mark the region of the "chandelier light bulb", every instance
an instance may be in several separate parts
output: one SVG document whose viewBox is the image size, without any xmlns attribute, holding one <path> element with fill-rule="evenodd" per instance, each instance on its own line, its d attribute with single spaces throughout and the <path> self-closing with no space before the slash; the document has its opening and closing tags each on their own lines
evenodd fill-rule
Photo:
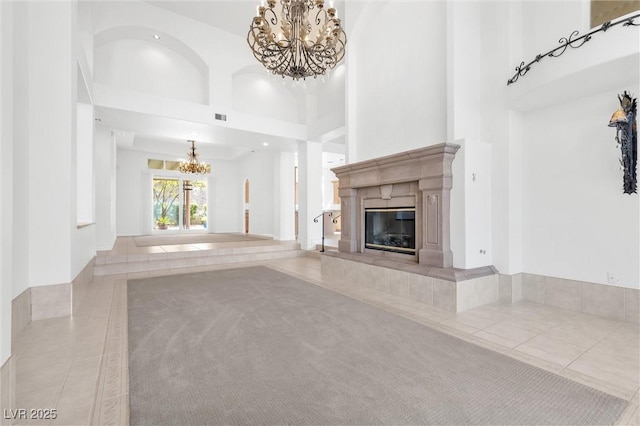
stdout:
<svg viewBox="0 0 640 426">
<path fill-rule="evenodd" d="M 287 76 L 296 80 L 325 75 L 328 70 L 332 69 L 341 61 L 345 54 L 346 36 L 331 0 L 329 9 L 324 7 L 324 0 L 267 0 L 266 5 L 263 0 L 256 10 L 256 15 L 252 20 L 247 38 L 248 43 L 256 59 L 263 64 L 269 72 L 283 77 Z"/>
</svg>

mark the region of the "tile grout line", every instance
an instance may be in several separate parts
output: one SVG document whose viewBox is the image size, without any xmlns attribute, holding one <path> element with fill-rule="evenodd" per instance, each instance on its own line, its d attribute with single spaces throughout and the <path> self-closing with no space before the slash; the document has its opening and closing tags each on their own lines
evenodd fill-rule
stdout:
<svg viewBox="0 0 640 426">
<path fill-rule="evenodd" d="M 563 368 L 560 372 L 563 372 L 567 369 L 580 358 L 592 349 L 597 345 L 603 341 L 612 334 L 613 334 L 613 330 L 609 332 L 603 337 L 583 352 L 577 357 Z M 578 371 L 573 369 L 572 369 L 572 371 Z"/>
</svg>

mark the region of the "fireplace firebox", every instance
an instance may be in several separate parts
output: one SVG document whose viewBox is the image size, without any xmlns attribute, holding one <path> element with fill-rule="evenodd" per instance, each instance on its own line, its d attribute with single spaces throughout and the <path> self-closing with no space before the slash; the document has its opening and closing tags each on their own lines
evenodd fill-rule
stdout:
<svg viewBox="0 0 640 426">
<path fill-rule="evenodd" d="M 411 207 L 406 207 L 402 208 L 369 208 L 365 209 L 365 248 L 406 254 L 415 255 L 416 250 L 415 241 L 416 228 L 415 219 L 415 208 Z"/>
</svg>

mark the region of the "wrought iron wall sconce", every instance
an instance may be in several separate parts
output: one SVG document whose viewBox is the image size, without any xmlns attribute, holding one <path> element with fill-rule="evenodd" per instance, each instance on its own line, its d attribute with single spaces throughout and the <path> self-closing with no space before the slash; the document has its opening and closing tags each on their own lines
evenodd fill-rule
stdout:
<svg viewBox="0 0 640 426">
<path fill-rule="evenodd" d="M 626 90 L 623 94 L 618 96 L 620 103 L 620 108 L 614 112 L 608 125 L 610 127 L 616 127 L 617 131 L 615 140 L 617 144 L 621 149 L 621 155 L 620 162 L 623 173 L 623 193 L 628 194 L 637 193 L 637 176 L 636 172 L 637 164 L 637 124 L 636 120 L 637 110 L 637 99 L 632 97 Z"/>
</svg>

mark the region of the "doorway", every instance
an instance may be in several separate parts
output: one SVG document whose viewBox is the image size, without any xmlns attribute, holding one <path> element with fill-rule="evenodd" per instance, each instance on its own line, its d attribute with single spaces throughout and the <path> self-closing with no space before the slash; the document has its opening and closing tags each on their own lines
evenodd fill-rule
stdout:
<svg viewBox="0 0 640 426">
<path fill-rule="evenodd" d="M 193 230 L 203 230 L 207 228 L 207 216 L 208 188 L 206 180 L 193 180 L 155 176 L 152 183 L 152 227 L 154 231 L 170 230 L 174 231 Z"/>
<path fill-rule="evenodd" d="M 245 233 L 249 233 L 250 215 L 249 210 L 250 190 L 250 186 L 249 179 L 245 179 L 244 186 L 244 229 Z"/>
</svg>

